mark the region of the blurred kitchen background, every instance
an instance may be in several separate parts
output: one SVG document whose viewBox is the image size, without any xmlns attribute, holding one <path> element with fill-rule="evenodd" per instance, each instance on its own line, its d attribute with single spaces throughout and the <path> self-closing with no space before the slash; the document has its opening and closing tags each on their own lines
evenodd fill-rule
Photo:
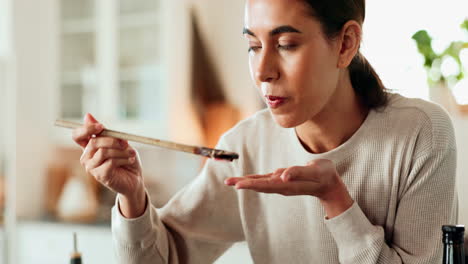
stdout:
<svg viewBox="0 0 468 264">
<path fill-rule="evenodd" d="M 100 186 L 84 172 L 79 163 L 81 151 L 71 140 L 71 131 L 53 126 L 56 117 L 80 122 L 86 112 L 92 113 L 108 127 L 132 133 L 191 144 L 213 146 L 221 134 L 237 122 L 264 107 L 250 78 L 247 61 L 247 44 L 242 36 L 244 1 L 219 0 L 0 0 L 0 264 L 67 263 L 72 249 L 72 232 L 78 233 L 78 250 L 83 253 L 83 263 L 115 263 L 110 232 L 110 210 L 116 196 Z M 465 30 L 460 26 L 468 16 L 468 0 L 396 1 L 367 1 L 367 13 L 362 50 L 388 87 L 407 96 L 432 100 L 443 105 L 450 112 L 455 126 L 459 152 L 458 181 L 460 193 L 460 224 L 468 224 L 468 194 L 463 191 L 468 185 L 468 21 Z M 195 177 L 204 161 L 195 156 L 167 151 L 136 144 L 143 162 L 145 179 L 155 205 L 161 206 L 178 190 Z M 246 244 L 239 243 L 230 250 L 215 263 L 251 263 Z"/>
</svg>

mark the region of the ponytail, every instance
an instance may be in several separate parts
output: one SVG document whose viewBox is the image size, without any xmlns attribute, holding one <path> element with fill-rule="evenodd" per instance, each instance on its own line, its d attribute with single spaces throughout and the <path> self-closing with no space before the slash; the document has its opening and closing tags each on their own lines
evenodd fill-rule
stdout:
<svg viewBox="0 0 468 264">
<path fill-rule="evenodd" d="M 317 19 L 321 24 L 325 35 L 331 40 L 338 36 L 346 22 L 352 20 L 356 21 L 362 25 L 365 18 L 365 0 L 304 0 L 304 3 L 309 7 L 310 15 Z M 348 66 L 351 82 L 356 93 L 359 97 L 363 104 L 369 108 L 377 108 L 385 106 L 388 102 L 387 90 L 378 75 L 373 68 L 360 52 L 353 59 L 349 67 Z"/>
<path fill-rule="evenodd" d="M 388 101 L 387 90 L 384 86 L 380 78 L 373 68 L 364 56 L 359 52 L 353 59 L 349 67 L 349 72 L 352 85 L 356 93 L 359 97 L 364 105 L 371 109 L 381 107 L 387 105 Z"/>
</svg>

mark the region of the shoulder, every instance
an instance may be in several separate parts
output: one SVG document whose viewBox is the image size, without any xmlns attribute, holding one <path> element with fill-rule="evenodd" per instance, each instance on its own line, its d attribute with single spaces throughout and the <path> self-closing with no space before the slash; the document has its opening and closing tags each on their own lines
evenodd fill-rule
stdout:
<svg viewBox="0 0 468 264">
<path fill-rule="evenodd" d="M 390 98 L 388 106 L 382 112 L 392 117 L 393 122 L 398 122 L 397 126 L 404 126 L 412 128 L 418 138 L 419 144 L 423 144 L 425 146 L 418 146 L 422 149 L 454 149 L 456 148 L 453 124 L 449 115 L 446 110 L 439 105 L 425 100 L 414 98 L 408 98 L 398 94 L 389 94 Z"/>
</svg>

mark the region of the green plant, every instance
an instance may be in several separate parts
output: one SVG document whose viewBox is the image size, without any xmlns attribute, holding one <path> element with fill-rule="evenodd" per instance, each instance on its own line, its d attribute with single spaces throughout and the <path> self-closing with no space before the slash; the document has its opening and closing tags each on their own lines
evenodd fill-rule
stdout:
<svg viewBox="0 0 468 264">
<path fill-rule="evenodd" d="M 463 79 L 465 74 L 464 71 L 463 64 L 460 58 L 460 52 L 464 49 L 468 49 L 468 42 L 462 41 L 453 41 L 442 53 L 437 53 L 433 50 L 432 43 L 432 38 L 426 30 L 420 30 L 413 35 L 412 38 L 416 42 L 419 53 L 423 55 L 424 59 L 424 67 L 426 68 L 428 75 L 428 82 L 431 86 L 438 83 L 442 83 L 450 86 Z M 441 66 L 444 60 L 449 58 L 452 58 L 458 64 L 458 74 L 446 76 L 441 72 Z M 464 29 L 468 34 L 468 18 L 461 24 L 461 28 Z"/>
</svg>

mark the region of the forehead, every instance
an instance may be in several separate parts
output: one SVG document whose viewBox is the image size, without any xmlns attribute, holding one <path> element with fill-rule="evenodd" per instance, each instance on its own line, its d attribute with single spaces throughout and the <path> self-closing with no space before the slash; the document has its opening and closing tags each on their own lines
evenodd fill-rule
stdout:
<svg viewBox="0 0 468 264">
<path fill-rule="evenodd" d="M 270 29 L 279 25 L 289 25 L 299 27 L 311 22 L 313 19 L 304 0 L 246 0 L 245 10 L 244 25 L 245 27 L 253 30 Z"/>
</svg>

